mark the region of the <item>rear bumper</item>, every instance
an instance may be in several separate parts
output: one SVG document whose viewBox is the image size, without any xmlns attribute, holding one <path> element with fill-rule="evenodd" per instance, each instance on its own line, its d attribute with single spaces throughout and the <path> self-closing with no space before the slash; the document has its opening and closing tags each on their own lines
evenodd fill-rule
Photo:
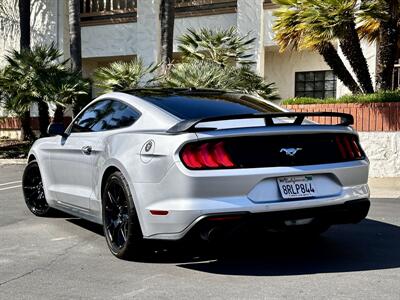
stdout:
<svg viewBox="0 0 400 300">
<path fill-rule="evenodd" d="M 255 229 L 266 228 L 274 228 L 281 227 L 287 221 L 311 219 L 315 222 L 332 225 L 337 224 L 355 224 L 365 219 L 368 214 L 370 206 L 370 200 L 367 198 L 347 201 L 342 204 L 308 208 L 280 211 L 274 211 L 258 213 L 244 212 L 218 213 L 206 214 L 199 217 L 185 230 L 177 234 L 169 235 L 157 235 L 150 238 L 154 239 L 175 240 L 184 238 L 189 235 L 198 236 L 215 228 L 222 229 L 219 231 L 230 232 L 239 228 L 250 227 Z"/>
<path fill-rule="evenodd" d="M 345 202 L 344 204 L 313 208 L 261 213 L 249 213 L 217 214 L 207 215 L 198 219 L 187 235 L 204 236 L 209 234 L 222 236 L 244 228 L 251 229 L 255 231 L 262 229 L 266 229 L 270 228 L 275 229 L 283 227 L 286 221 L 312 219 L 313 223 L 325 224 L 329 225 L 358 223 L 368 216 L 370 205 L 369 199 L 359 199 Z M 211 238 L 208 236 L 205 238 Z"/>
<path fill-rule="evenodd" d="M 135 184 L 136 197 L 140 200 L 137 207 L 143 233 L 145 238 L 150 239 L 177 240 L 183 238 L 202 217 L 212 214 L 227 214 L 244 212 L 252 214 L 257 214 L 292 211 L 340 205 L 352 200 L 365 199 L 369 198 L 369 189 L 367 184 L 368 174 L 368 161 L 356 161 L 351 162 L 323 165 L 234 170 L 204 171 L 200 172 L 188 171 L 178 164 L 174 165 L 159 183 Z M 292 200 L 286 200 L 281 197 L 276 178 L 283 176 L 295 176 L 304 174 L 314 176 L 319 195 L 315 198 Z M 151 214 L 152 210 L 169 211 L 166 216 L 156 216 Z"/>
</svg>

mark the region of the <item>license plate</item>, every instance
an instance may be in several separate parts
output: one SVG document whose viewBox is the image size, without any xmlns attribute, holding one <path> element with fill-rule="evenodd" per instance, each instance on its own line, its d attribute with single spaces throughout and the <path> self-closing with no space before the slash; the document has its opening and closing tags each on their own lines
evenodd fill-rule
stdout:
<svg viewBox="0 0 400 300">
<path fill-rule="evenodd" d="M 305 198 L 310 197 L 316 197 L 316 189 L 314 185 L 312 176 L 308 175 L 309 176 L 305 176 L 285 177 L 277 178 L 278 185 L 282 196 L 285 199 Z"/>
</svg>

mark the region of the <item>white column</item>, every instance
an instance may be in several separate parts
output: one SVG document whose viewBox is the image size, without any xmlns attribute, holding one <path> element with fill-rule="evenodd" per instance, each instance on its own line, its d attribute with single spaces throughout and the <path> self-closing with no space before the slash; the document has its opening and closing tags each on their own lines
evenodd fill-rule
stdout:
<svg viewBox="0 0 400 300">
<path fill-rule="evenodd" d="M 154 62 L 157 63 L 160 59 L 160 48 L 161 38 L 160 17 L 159 19 L 160 11 L 160 0 L 137 0 L 137 53 L 138 57 L 142 58 L 145 64 L 148 65 Z"/>
<path fill-rule="evenodd" d="M 252 52 L 253 57 L 251 59 L 255 61 L 256 63 L 253 68 L 260 76 L 264 76 L 264 15 L 263 0 L 238 0 L 237 3 L 238 6 L 237 11 L 237 21 L 238 31 L 240 35 L 244 35 L 250 32 L 250 37 L 256 38 Z"/>
</svg>

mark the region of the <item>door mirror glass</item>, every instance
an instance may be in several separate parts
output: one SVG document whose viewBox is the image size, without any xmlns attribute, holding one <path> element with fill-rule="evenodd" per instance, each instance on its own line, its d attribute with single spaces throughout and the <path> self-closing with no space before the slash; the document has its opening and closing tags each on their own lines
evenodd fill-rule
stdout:
<svg viewBox="0 0 400 300">
<path fill-rule="evenodd" d="M 60 135 L 64 137 L 65 135 L 66 137 L 64 125 L 61 123 L 51 123 L 48 128 L 47 133 L 51 136 Z"/>
</svg>

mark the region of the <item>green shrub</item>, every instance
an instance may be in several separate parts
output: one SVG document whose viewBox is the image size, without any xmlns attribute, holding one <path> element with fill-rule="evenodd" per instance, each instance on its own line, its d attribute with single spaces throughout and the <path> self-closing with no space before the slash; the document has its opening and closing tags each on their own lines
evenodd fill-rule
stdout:
<svg viewBox="0 0 400 300">
<path fill-rule="evenodd" d="M 285 99 L 282 103 L 283 105 L 306 104 L 321 104 L 344 103 L 371 103 L 394 102 L 400 102 L 400 90 L 393 91 L 383 91 L 371 94 L 350 95 L 346 95 L 341 97 L 337 99 L 333 98 L 322 99 L 314 98 L 308 98 L 306 97 Z"/>
</svg>

